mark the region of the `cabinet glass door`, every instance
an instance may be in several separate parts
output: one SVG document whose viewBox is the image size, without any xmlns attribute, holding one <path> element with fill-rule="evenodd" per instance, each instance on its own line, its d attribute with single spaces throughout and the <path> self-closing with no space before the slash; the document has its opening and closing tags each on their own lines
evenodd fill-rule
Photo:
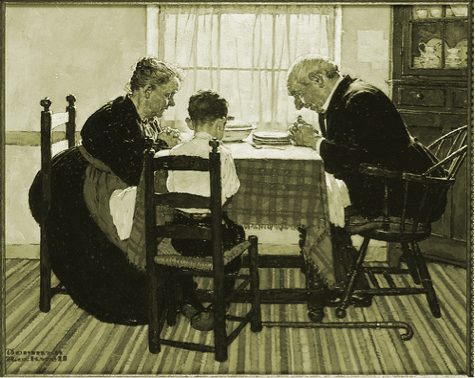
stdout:
<svg viewBox="0 0 475 378">
<path fill-rule="evenodd" d="M 467 33 L 468 27 L 467 12 L 468 10 L 466 5 L 419 5 L 412 7 L 409 36 L 410 40 L 410 45 L 409 68 L 417 70 L 454 70 L 467 68 Z"/>
</svg>

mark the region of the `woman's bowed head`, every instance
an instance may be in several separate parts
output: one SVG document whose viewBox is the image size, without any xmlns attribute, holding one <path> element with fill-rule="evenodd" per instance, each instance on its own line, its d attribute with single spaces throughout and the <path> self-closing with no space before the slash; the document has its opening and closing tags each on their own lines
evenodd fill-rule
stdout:
<svg viewBox="0 0 475 378">
<path fill-rule="evenodd" d="M 184 78 L 183 70 L 172 64 L 161 61 L 153 57 L 143 57 L 135 65 L 134 71 L 129 83 L 129 87 L 130 97 L 135 106 L 140 117 L 144 121 L 155 117 L 161 118 L 166 109 L 175 106 L 174 98 L 175 94 L 179 91 L 181 83 Z M 176 129 L 166 128 L 162 128 L 162 132 L 158 138 L 165 140 L 170 148 L 179 143 L 179 134 Z"/>
<path fill-rule="evenodd" d="M 175 105 L 174 99 L 174 95 L 179 91 L 181 82 L 184 78 L 183 71 L 178 67 L 166 62 L 160 61 L 153 57 L 144 57 L 137 62 L 132 76 L 129 83 L 130 91 L 130 96 L 136 107 L 139 115 L 143 120 L 152 117 L 161 117 L 166 109 Z"/>
</svg>

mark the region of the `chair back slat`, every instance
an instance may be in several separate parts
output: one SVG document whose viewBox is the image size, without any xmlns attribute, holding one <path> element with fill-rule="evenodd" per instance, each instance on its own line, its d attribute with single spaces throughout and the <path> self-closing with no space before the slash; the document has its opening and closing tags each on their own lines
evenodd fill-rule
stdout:
<svg viewBox="0 0 475 378">
<path fill-rule="evenodd" d="M 464 157 L 457 159 L 452 158 L 453 154 L 467 145 L 467 132 L 468 128 L 466 125 L 452 131 L 441 137 L 427 147 L 439 162 L 438 166 L 431 167 L 430 171 L 424 174 L 429 174 L 442 167 L 448 171 L 450 177 L 455 177 L 461 164 L 458 164 L 458 159 L 463 161 Z M 454 157 L 458 157 L 455 154 Z"/>
<path fill-rule="evenodd" d="M 156 232 L 160 237 L 167 238 L 187 239 L 204 240 L 212 240 L 212 233 L 211 228 L 207 227 L 203 227 L 191 226 L 175 224 L 168 224 L 166 225 L 156 226 Z"/>
<path fill-rule="evenodd" d="M 188 209 L 192 208 L 203 209 L 210 209 L 210 198 L 192 194 L 186 193 L 155 193 L 154 200 L 156 206 L 167 206 L 175 208 L 179 208 Z"/>
<path fill-rule="evenodd" d="M 68 122 L 69 118 L 69 113 L 67 112 L 63 112 L 65 113 L 56 113 L 52 115 L 51 127 L 52 129 L 53 130 L 59 126 L 64 125 Z"/>
<path fill-rule="evenodd" d="M 182 156 L 161 156 L 153 159 L 153 171 L 162 170 L 180 170 L 203 171 L 210 171 L 210 163 L 209 159 L 198 157 L 180 155 Z"/>
<path fill-rule="evenodd" d="M 441 160 L 436 164 L 431 167 L 425 172 L 424 171 L 423 176 L 427 176 L 443 167 L 447 173 L 447 178 L 452 178 L 456 176 L 466 156 L 467 146 L 465 145 Z"/>
<path fill-rule="evenodd" d="M 466 137 L 467 131 L 467 126 L 465 125 L 450 132 L 439 138 L 428 146 L 427 148 L 432 151 L 437 151 L 436 149 L 440 146 L 443 141 L 448 141 L 452 139 L 452 138 L 456 138 L 456 139 L 461 135 L 463 136 L 461 137 Z"/>
</svg>

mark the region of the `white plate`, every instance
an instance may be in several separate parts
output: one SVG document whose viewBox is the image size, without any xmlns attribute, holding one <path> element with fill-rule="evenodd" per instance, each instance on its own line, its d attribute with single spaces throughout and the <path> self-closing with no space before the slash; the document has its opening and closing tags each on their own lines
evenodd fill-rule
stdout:
<svg viewBox="0 0 475 378">
<path fill-rule="evenodd" d="M 290 135 L 286 132 L 279 132 L 275 131 L 277 132 L 254 132 L 254 134 L 253 134 L 256 138 L 263 139 L 287 139 L 289 136 Z"/>
</svg>

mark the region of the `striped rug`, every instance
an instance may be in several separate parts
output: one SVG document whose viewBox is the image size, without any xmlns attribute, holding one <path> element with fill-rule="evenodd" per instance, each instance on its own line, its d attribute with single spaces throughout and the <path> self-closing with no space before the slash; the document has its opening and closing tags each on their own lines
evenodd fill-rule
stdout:
<svg viewBox="0 0 475 378">
<path fill-rule="evenodd" d="M 347 318 L 343 320 L 336 319 L 333 308 L 326 309 L 325 322 L 360 321 L 408 321 L 414 329 L 414 337 L 409 341 L 401 341 L 398 330 L 386 329 L 306 329 L 266 327 L 259 333 L 252 333 L 248 325 L 230 347 L 228 362 L 217 363 L 212 354 L 189 351 L 163 346 L 161 354 L 155 355 L 148 353 L 147 326 L 132 327 L 102 323 L 80 310 L 66 295 L 53 298 L 51 311 L 46 315 L 38 310 L 39 287 L 39 260 L 8 259 L 6 264 L 7 276 L 7 336 L 7 375 L 27 375 L 106 374 L 117 375 L 148 374 L 179 375 L 215 375 L 219 374 L 278 375 L 465 375 L 467 346 L 466 269 L 442 264 L 429 264 L 441 307 L 442 319 L 432 318 L 424 296 L 400 297 L 376 297 L 371 308 L 349 308 Z M 261 288 L 284 287 L 304 287 L 304 279 L 299 269 L 261 269 Z M 263 321 L 308 321 L 305 305 L 262 305 Z M 164 336 L 184 338 L 189 341 L 212 342 L 212 332 L 200 332 L 191 328 L 185 319 L 179 318 L 178 325 L 164 329 Z M 57 356 L 60 361 L 48 361 L 47 357 Z M 12 361 L 13 358 L 24 358 L 28 361 Z M 238 310 L 247 304 L 234 304 Z"/>
</svg>

